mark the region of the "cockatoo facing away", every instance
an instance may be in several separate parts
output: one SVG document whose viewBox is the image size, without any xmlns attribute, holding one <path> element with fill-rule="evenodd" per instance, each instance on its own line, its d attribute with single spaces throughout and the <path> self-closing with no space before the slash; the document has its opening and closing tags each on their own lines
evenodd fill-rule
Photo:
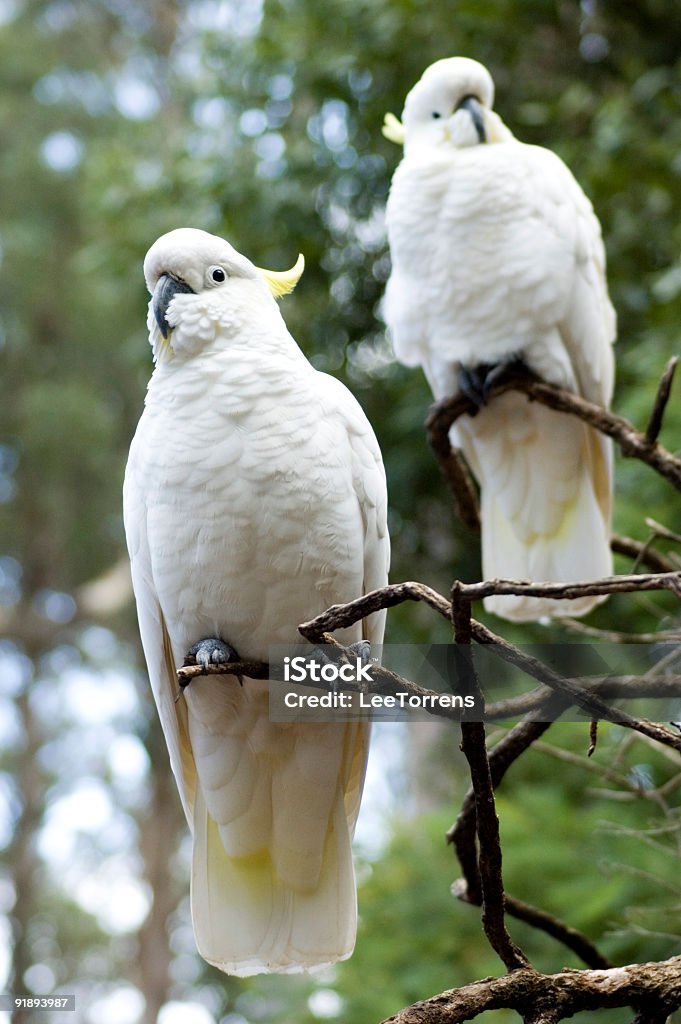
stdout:
<svg viewBox="0 0 681 1024">
<path fill-rule="evenodd" d="M 194 679 L 176 704 L 176 668 L 199 641 L 198 659 L 223 661 L 232 646 L 241 658 L 267 660 L 270 645 L 301 642 L 296 626 L 336 602 L 345 602 L 386 583 L 389 554 L 384 470 L 376 438 L 358 403 L 340 382 L 312 368 L 287 330 L 274 298 L 292 289 L 301 269 L 281 275 L 261 271 L 224 240 L 195 229 L 179 229 L 163 236 L 149 249 L 143 269 L 151 296 L 148 325 L 156 362 L 143 413 L 131 447 L 124 488 L 124 514 L 141 635 L 151 681 L 182 802 L 194 838 L 190 901 L 199 952 L 219 969 L 239 975 L 306 968 L 348 957 L 354 945 L 357 906 L 350 844 L 360 802 L 368 748 L 368 727 L 362 723 L 275 724 L 268 720 L 268 683 L 216 675 Z M 337 635 L 343 642 L 381 642 L 384 622 L 380 614 Z"/>
<path fill-rule="evenodd" d="M 387 226 L 392 263 L 383 309 L 397 357 L 406 364 L 422 366 L 436 399 L 466 391 L 480 406 L 477 415 L 460 417 L 452 431 L 452 443 L 463 451 L 481 486 L 483 576 L 560 582 L 598 578 L 612 572 L 609 544 L 613 457 L 609 440 L 574 418 L 550 410 L 509 391 L 486 405 L 486 393 L 500 367 L 518 360 L 543 379 L 607 407 L 612 394 L 615 315 L 607 294 L 604 251 L 598 222 L 587 198 L 563 162 L 549 150 L 518 142 L 493 110 L 493 82 L 487 70 L 476 61 L 455 57 L 433 63 L 407 96 L 402 123 L 388 114 L 384 131 L 391 140 L 404 143 L 404 156 L 394 175 L 387 207 Z M 519 597 L 491 597 L 485 606 L 505 618 L 522 621 L 551 616 L 586 614 L 602 598 L 554 601 Z"/>
</svg>

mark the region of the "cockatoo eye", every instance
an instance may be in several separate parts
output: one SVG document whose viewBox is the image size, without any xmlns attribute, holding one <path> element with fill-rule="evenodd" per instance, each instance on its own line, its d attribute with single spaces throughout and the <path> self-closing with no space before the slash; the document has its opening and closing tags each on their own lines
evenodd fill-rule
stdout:
<svg viewBox="0 0 681 1024">
<path fill-rule="evenodd" d="M 211 282 L 215 284 L 223 283 L 226 279 L 226 273 L 223 267 L 218 265 L 219 266 L 211 266 L 208 271 L 208 277 Z"/>
<path fill-rule="evenodd" d="M 432 119 L 439 119 L 443 116 L 442 115 L 439 111 L 433 111 L 431 115 Z"/>
</svg>

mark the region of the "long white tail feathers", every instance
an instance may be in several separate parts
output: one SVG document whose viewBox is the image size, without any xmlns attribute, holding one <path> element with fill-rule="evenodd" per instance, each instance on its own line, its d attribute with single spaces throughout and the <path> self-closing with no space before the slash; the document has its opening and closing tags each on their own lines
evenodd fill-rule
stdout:
<svg viewBox="0 0 681 1024">
<path fill-rule="evenodd" d="M 490 501 L 483 500 L 483 573 L 486 580 L 499 577 L 536 582 L 567 582 L 592 580 L 610 575 L 612 571 L 608 526 L 594 500 L 591 482 L 585 468 L 576 503 L 568 510 L 559 533 L 551 537 L 537 537 L 527 544 L 517 537 L 493 495 Z M 518 596 L 499 597 L 495 596 L 484 600 L 485 609 L 511 621 L 521 622 L 534 621 L 547 617 L 583 616 L 605 600 L 604 596 L 588 597 L 572 600 L 555 600 Z"/>
<path fill-rule="evenodd" d="M 612 467 L 612 442 L 574 418 L 534 405 L 516 409 L 517 396 L 507 394 L 494 401 L 494 409 L 484 409 L 469 423 L 458 421 L 456 437 L 481 484 L 482 555 L 484 579 L 502 578 L 526 581 L 562 583 L 597 579 L 611 574 L 610 521 Z M 572 600 L 555 600 L 517 596 L 487 597 L 484 608 L 506 619 L 519 622 L 537 620 L 548 617 L 582 616 L 606 599 L 598 596 Z"/>
<path fill-rule="evenodd" d="M 210 815 L 199 783 L 194 810 L 194 837 L 191 888 L 192 916 L 197 946 L 204 959 L 228 974 L 240 976 L 272 972 L 292 973 L 328 965 L 351 956 L 355 942 L 357 918 L 357 900 L 351 844 L 369 740 L 367 726 L 337 726 L 346 732 L 342 741 L 343 759 L 323 836 L 321 856 L 311 846 L 312 860 L 301 852 L 299 865 L 291 862 L 291 851 L 298 845 L 293 838 L 297 828 L 304 831 L 304 821 L 287 820 L 288 840 L 277 826 L 277 788 L 273 786 L 272 817 L 274 826 L 268 846 L 244 856 L 229 856 L 220 827 Z"/>
<path fill-rule="evenodd" d="M 327 835 L 323 870 L 317 887 L 311 892 L 297 891 L 277 878 L 269 854 L 264 851 L 260 857 L 231 858 L 225 853 L 216 824 L 208 814 L 199 792 L 196 807 L 191 893 L 192 915 L 197 946 L 204 959 L 228 974 L 242 976 L 270 972 L 294 972 L 330 964 L 350 956 L 354 947 L 356 930 L 356 891 L 349 835 L 342 803 L 337 804 Z"/>
</svg>

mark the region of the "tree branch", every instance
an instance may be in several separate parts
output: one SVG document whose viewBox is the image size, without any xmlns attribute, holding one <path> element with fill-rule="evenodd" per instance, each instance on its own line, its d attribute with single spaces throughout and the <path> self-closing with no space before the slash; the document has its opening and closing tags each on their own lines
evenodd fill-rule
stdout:
<svg viewBox="0 0 681 1024">
<path fill-rule="evenodd" d="M 656 440 L 671 385 L 674 369 L 670 362 L 664 372 L 651 418 L 646 432 L 639 431 L 627 420 L 566 390 L 544 382 L 529 374 L 521 374 L 511 371 L 499 378 L 489 392 L 488 402 L 510 390 L 523 392 L 530 401 L 537 401 L 549 408 L 575 416 L 614 440 L 625 457 L 634 457 L 648 465 L 671 483 L 677 490 L 681 490 L 681 460 L 658 444 Z M 426 423 L 429 441 L 437 457 L 445 450 L 445 440 L 453 423 L 463 414 L 475 415 L 477 408 L 463 393 L 443 400 L 431 407 Z"/>
<path fill-rule="evenodd" d="M 373 680 L 370 686 L 363 682 L 344 681 L 340 688 L 344 691 L 356 692 L 365 691 L 372 694 L 391 695 L 406 693 L 408 697 L 418 697 L 419 706 L 433 716 L 459 722 L 463 713 L 460 709 L 441 704 L 438 699 L 441 695 L 418 684 L 378 664 L 372 664 L 369 668 Z M 207 666 L 194 664 L 183 666 L 176 671 L 179 690 L 176 700 L 180 698 L 184 689 L 197 677 L 211 675 L 233 675 L 242 682 L 241 678 L 283 680 L 280 666 L 254 661 L 239 661 L 227 663 L 212 663 Z M 337 647 L 343 655 L 351 653 L 329 634 L 323 633 L 318 643 Z M 295 685 L 328 691 L 330 685 L 324 681 L 306 680 Z"/>
<path fill-rule="evenodd" d="M 663 417 L 669 398 L 678 360 L 678 356 L 673 356 L 668 362 L 660 379 L 655 401 L 649 422 L 645 432 L 646 443 L 651 446 L 655 444 L 661 430 Z"/>
<path fill-rule="evenodd" d="M 488 629 L 480 623 L 474 620 L 472 624 L 473 638 L 480 643 L 493 646 L 494 652 L 505 661 L 516 666 L 568 699 L 572 703 L 582 708 L 590 718 L 597 718 L 606 720 L 638 732 L 676 750 L 681 750 L 681 736 L 658 724 L 644 719 L 637 719 L 622 710 L 615 710 L 594 693 L 584 689 L 554 671 L 537 659 L 521 651 Z"/>
<path fill-rule="evenodd" d="M 445 836 L 453 845 L 465 877 L 452 885 L 452 894 L 464 902 L 479 906 L 482 899 L 475 844 L 476 814 L 474 793 L 472 789 L 467 793 L 456 821 Z M 610 967 L 610 963 L 587 937 L 552 915 L 505 893 L 505 909 L 508 914 L 547 933 L 571 950 L 590 967 Z M 492 783 L 496 789 L 513 763 L 538 739 L 550 728 L 551 722 L 534 720 L 530 718 L 511 729 L 487 755 Z M 567 702 L 551 693 L 556 717 Z"/>
<path fill-rule="evenodd" d="M 481 528 L 478 494 L 467 465 L 459 451 L 451 446 L 448 427 L 442 424 L 436 412 L 437 406 L 433 406 L 426 420 L 426 427 L 428 440 L 452 495 L 455 507 L 455 513 L 459 520 L 472 530 L 479 533 Z"/>
<path fill-rule="evenodd" d="M 614 576 L 587 582 L 545 583 L 500 579 L 496 579 L 467 584 L 456 580 L 457 594 L 467 601 L 472 602 L 493 595 L 520 595 L 575 599 L 587 596 L 655 590 L 670 590 L 681 599 L 681 570 Z M 312 643 L 319 643 L 323 634 L 350 626 L 373 613 L 411 600 L 424 602 L 449 621 L 452 614 L 452 606 L 446 598 L 426 585 L 416 582 L 404 582 L 383 587 L 345 604 L 332 606 L 323 613 L 299 626 L 300 634 Z"/>
<path fill-rule="evenodd" d="M 478 872 L 482 909 L 482 923 L 488 941 L 510 972 L 530 965 L 528 958 L 512 939 L 506 928 L 504 917 L 505 900 L 502 875 L 502 854 L 494 796 L 494 790 L 487 753 L 485 728 L 482 722 L 470 722 L 463 719 L 461 725 L 461 749 L 468 761 L 475 804 L 475 826 L 478 844 Z M 457 648 L 461 658 L 461 667 L 467 693 L 471 691 L 479 702 L 484 701 L 471 655 L 471 611 L 469 602 L 461 600 L 458 594 L 452 591 L 452 612 Z"/>
<path fill-rule="evenodd" d="M 501 849 L 493 792 L 512 763 L 550 726 L 539 718 L 557 716 L 572 703 L 582 707 L 589 715 L 617 722 L 675 750 L 681 750 L 681 737 L 660 726 L 611 709 L 601 698 L 623 683 L 640 684 L 640 680 L 599 680 L 586 689 L 552 671 L 535 658 L 530 657 L 471 618 L 471 602 L 497 593 L 579 597 L 587 593 L 609 593 L 667 589 L 681 596 L 681 572 L 665 572 L 615 577 L 586 583 L 540 584 L 508 580 L 492 580 L 474 584 L 454 583 L 451 602 L 427 586 L 413 582 L 387 586 L 344 605 L 336 605 L 298 628 L 310 642 L 338 644 L 329 631 L 346 627 L 379 610 L 410 600 L 422 601 L 455 624 L 458 653 L 465 653 L 462 677 L 483 701 L 471 655 L 471 641 L 493 646 L 497 654 L 545 685 L 526 695 L 490 706 L 492 715 L 515 714 L 533 708 L 530 718 L 514 728 L 488 756 L 483 723 L 462 720 L 462 747 L 471 767 L 472 786 L 448 839 L 454 843 L 465 877 L 453 887 L 456 895 L 466 901 L 483 907 L 483 924 L 488 939 L 514 977 L 544 978 L 529 968 L 529 961 L 509 936 L 503 916 L 507 913 L 552 935 L 593 967 L 609 964 L 587 937 L 547 913 L 503 892 Z M 271 678 L 271 668 L 265 663 L 252 661 L 208 666 L 186 666 L 177 673 L 181 687 L 202 674 L 228 674 L 258 678 Z M 377 665 L 372 668 L 372 692 L 430 694 L 427 690 Z M 521 1012 L 525 1021 L 557 1021 L 570 1014 L 534 1003 Z M 439 1017 L 402 1016 L 425 1005 L 429 1015 L 440 996 L 390 1019 L 397 1022 L 471 1019 L 471 1015 Z M 645 692 L 668 692 L 669 680 L 646 680 Z M 479 992 L 482 983 L 454 992 L 453 1013 L 468 992 Z M 462 719 L 459 709 L 432 710 L 448 718 Z M 656 1002 L 649 1016 L 639 1015 L 638 1020 L 656 1020 L 660 1004 Z M 578 972 L 566 972 L 565 977 L 582 977 Z M 494 1007 L 490 1002 L 472 1014 Z"/>
<path fill-rule="evenodd" d="M 480 905 L 482 898 L 475 846 L 475 829 L 476 825 L 475 794 L 472 788 L 466 794 L 456 821 L 446 834 L 446 840 L 453 845 L 464 874 L 464 887 L 458 885 L 454 894 L 460 899 L 475 905 Z M 513 763 L 540 737 L 550 728 L 551 722 L 525 721 L 512 728 L 488 755 L 489 768 L 492 785 L 496 789 Z"/>
<path fill-rule="evenodd" d="M 681 675 L 666 675 L 644 679 L 636 676 L 626 676 L 608 677 L 590 680 L 583 688 L 586 693 L 593 693 L 605 699 L 620 697 L 626 693 L 626 699 L 654 699 L 667 700 L 681 696 Z M 559 717 L 562 712 L 550 702 L 553 692 L 550 688 L 543 686 L 516 697 L 501 700 L 485 705 L 485 721 L 495 721 L 515 718 L 535 712 L 543 720 L 553 721 Z M 565 702 L 564 709 L 570 706 Z"/>
<path fill-rule="evenodd" d="M 668 1014 L 681 1005 L 681 955 L 665 961 L 637 964 L 603 970 L 574 971 L 568 970 L 547 976 L 530 969 L 520 969 L 500 978 L 489 978 L 454 990 L 450 990 L 407 1007 L 384 1021 L 383 1024 L 457 1024 L 471 1019 L 489 1010 L 508 1008 L 514 1010 L 526 1020 L 547 1020 L 559 1021 L 573 1016 L 578 1012 L 608 1008 L 629 1007 L 637 1013 L 637 1022 L 663 1022 Z"/>
<path fill-rule="evenodd" d="M 483 906 L 483 924 L 488 939 L 511 973 L 504 979 L 489 979 L 411 1006 L 389 1020 L 391 1024 L 431 1024 L 469 1020 L 486 1010 L 507 1007 L 517 1010 L 526 1024 L 553 1024 L 582 1010 L 628 1005 L 636 1012 L 635 1024 L 663 1024 L 668 1012 L 681 1005 L 681 957 L 662 964 L 647 964 L 596 972 L 564 972 L 549 978 L 521 965 L 523 954 L 512 942 L 505 927 L 504 912 L 514 915 L 558 939 L 593 966 L 606 966 L 608 962 L 587 938 L 545 912 L 503 893 L 498 823 L 494 806 L 494 789 L 510 766 L 550 726 L 538 719 L 550 704 L 554 716 L 574 702 L 592 716 L 592 744 L 598 719 L 607 718 L 680 751 L 681 739 L 663 727 L 613 710 L 602 698 L 614 680 L 599 680 L 586 690 L 502 640 L 470 617 L 472 602 L 494 594 L 507 594 L 565 598 L 666 589 L 681 597 L 681 575 L 670 560 L 650 549 L 652 538 L 644 544 L 615 535 L 610 543 L 613 550 L 651 568 L 652 574 L 564 584 L 493 580 L 467 585 L 456 581 L 452 588 L 451 612 L 457 644 L 466 651 L 464 660 L 470 687 L 482 697 L 471 651 L 471 642 L 494 644 L 497 654 L 546 685 L 517 700 L 500 702 L 492 711 L 508 712 L 513 704 L 534 707 L 530 717 L 515 727 L 488 756 L 483 724 L 462 720 L 462 747 L 470 766 L 472 785 L 448 839 L 454 843 L 465 877 L 453 886 L 455 896 Z M 489 400 L 513 388 L 557 411 L 576 416 L 618 443 L 623 455 L 640 459 L 681 491 L 681 460 L 657 444 L 678 360 L 673 358 L 664 370 L 646 431 L 642 434 L 629 421 L 561 389 L 525 375 L 508 374 L 490 391 Z M 478 409 L 463 395 L 433 405 L 426 423 L 429 441 L 452 492 L 458 516 L 469 527 L 480 530 L 480 516 L 476 490 L 461 454 L 452 449 L 449 437 L 452 424 L 463 414 L 475 415 Z"/>
<path fill-rule="evenodd" d="M 553 915 L 539 908 L 506 894 L 505 906 L 507 914 L 551 936 L 573 952 L 589 967 L 606 969 L 614 966 L 582 932 L 566 924 Z"/>
<path fill-rule="evenodd" d="M 409 600 L 424 602 L 449 621 L 451 620 L 451 606 L 449 601 L 437 592 L 423 584 L 416 582 L 406 582 L 398 584 L 392 584 L 371 592 L 344 605 L 334 605 L 313 619 L 298 626 L 300 634 L 312 643 L 319 643 L 324 633 L 331 632 L 354 624 L 374 612 L 392 607 Z"/>
<path fill-rule="evenodd" d="M 588 583 L 564 584 L 534 584 L 508 580 L 492 580 L 474 584 L 454 583 L 453 594 L 457 594 L 456 607 L 440 594 L 423 584 L 411 582 L 387 586 L 344 604 L 334 605 L 299 628 L 300 634 L 312 643 L 324 643 L 330 632 L 350 626 L 373 612 L 407 601 L 423 601 L 450 621 L 458 607 L 494 594 L 521 594 L 541 596 L 577 598 L 589 594 L 631 593 L 641 590 L 670 590 L 681 597 L 681 571 L 612 577 Z M 494 645 L 497 654 L 526 673 L 567 698 L 566 708 L 572 703 L 582 708 L 593 718 L 600 718 L 634 729 L 677 750 L 681 749 L 681 737 L 654 723 L 632 718 L 625 712 L 611 710 L 598 694 L 598 687 L 586 688 L 562 677 L 472 619 L 469 626 L 472 638 L 481 644 Z M 178 682 L 181 689 L 195 676 L 231 674 L 266 680 L 270 674 L 264 663 L 242 662 L 231 665 L 215 665 L 205 669 L 193 665 L 179 670 Z M 373 673 L 380 687 L 375 692 L 393 693 L 396 686 L 422 696 L 433 692 L 377 666 Z M 540 692 L 519 697 L 517 706 L 492 706 L 495 716 L 523 713 L 546 696 Z M 434 707 L 432 712 L 442 717 L 459 720 L 459 710 Z"/>
<path fill-rule="evenodd" d="M 468 584 L 457 581 L 456 585 L 462 597 L 470 601 L 476 601 L 491 596 L 522 595 L 573 600 L 586 596 L 593 596 L 620 593 L 628 593 L 655 590 L 669 590 L 681 600 L 681 571 L 676 570 L 669 572 L 614 576 L 592 581 L 556 583 L 549 582 L 543 583 L 503 579 L 495 579 Z"/>
<path fill-rule="evenodd" d="M 662 573 L 674 571 L 675 567 L 671 560 L 651 548 L 651 544 L 656 538 L 651 536 L 647 542 L 642 543 L 631 538 L 619 535 L 612 534 L 610 544 L 611 550 L 615 553 L 634 559 L 636 565 L 641 564 L 646 565 L 653 573 Z"/>
</svg>

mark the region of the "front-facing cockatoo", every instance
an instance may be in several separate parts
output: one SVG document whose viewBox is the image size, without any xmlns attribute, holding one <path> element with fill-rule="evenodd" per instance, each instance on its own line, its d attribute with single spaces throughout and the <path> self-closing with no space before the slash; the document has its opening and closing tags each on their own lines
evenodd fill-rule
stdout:
<svg viewBox="0 0 681 1024">
<path fill-rule="evenodd" d="M 592 579 L 610 574 L 611 442 L 575 418 L 548 409 L 513 391 L 486 402 L 486 394 L 502 366 L 519 361 L 545 381 L 568 389 L 605 407 L 612 396 L 615 315 L 606 290 L 604 249 L 599 225 L 590 203 L 564 163 L 551 151 L 517 141 L 492 109 L 494 86 L 487 69 L 471 59 L 455 57 L 431 64 L 407 96 L 402 123 L 388 114 L 385 135 L 404 144 L 404 156 L 394 175 L 387 206 L 387 227 L 392 265 L 383 307 L 397 357 L 407 365 L 421 365 L 437 400 L 464 391 L 480 406 L 476 415 L 460 417 L 451 432 L 452 443 L 463 451 L 481 487 L 483 576 L 559 582 Z M 485 607 L 506 618 L 519 621 L 587 613 L 601 598 L 557 601 L 519 597 L 491 597 Z"/>
<path fill-rule="evenodd" d="M 156 364 L 126 469 L 124 515 L 142 643 L 176 781 L 193 838 L 191 907 L 197 945 L 204 958 L 224 971 L 238 975 L 309 968 L 350 956 L 355 940 L 357 902 L 350 844 L 359 808 L 368 749 L 368 725 L 357 722 L 273 723 L 268 718 L 268 683 L 214 674 L 194 679 L 177 702 L 176 670 L 192 647 L 199 661 L 268 660 L 270 646 L 301 642 L 296 626 L 335 603 L 348 601 L 386 583 L 389 556 L 385 477 L 377 441 L 357 401 L 339 381 L 313 369 L 289 333 L 274 299 L 293 288 L 301 270 L 280 274 L 261 271 L 223 239 L 195 229 L 179 229 L 162 236 L 150 249 L 143 265 L 150 298 L 148 326 Z M 381 642 L 384 622 L 380 613 L 337 635 L 342 642 Z"/>
</svg>

